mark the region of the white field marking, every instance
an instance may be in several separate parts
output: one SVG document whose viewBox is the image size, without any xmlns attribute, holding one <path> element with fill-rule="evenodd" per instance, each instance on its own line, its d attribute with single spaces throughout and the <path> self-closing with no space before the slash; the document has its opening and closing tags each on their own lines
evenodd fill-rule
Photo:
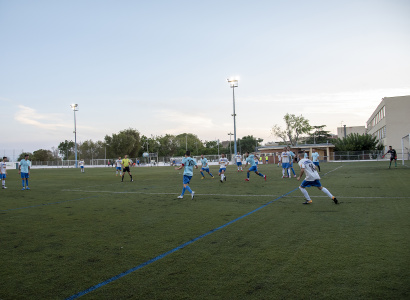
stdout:
<svg viewBox="0 0 410 300">
<path fill-rule="evenodd" d="M 72 190 L 66 189 L 61 191 L 70 192 L 74 192 L 95 193 L 99 193 L 122 194 L 135 194 L 158 195 L 179 195 L 179 193 L 160 193 L 138 192 L 123 192 L 105 191 L 101 191 L 79 190 Z M 202 196 L 210 196 L 233 197 L 277 197 L 282 195 L 272 195 L 274 194 L 266 195 L 255 195 L 221 194 L 203 194 L 195 193 L 195 195 Z M 397 196 L 379 197 L 380 196 L 372 197 L 364 197 L 344 196 L 339 196 L 336 198 L 345 199 L 389 199 L 393 198 L 402 199 L 410 199 L 410 196 L 406 197 Z M 282 198 L 300 198 L 304 196 L 285 196 Z M 310 196 L 313 198 L 330 198 L 327 196 Z"/>
</svg>

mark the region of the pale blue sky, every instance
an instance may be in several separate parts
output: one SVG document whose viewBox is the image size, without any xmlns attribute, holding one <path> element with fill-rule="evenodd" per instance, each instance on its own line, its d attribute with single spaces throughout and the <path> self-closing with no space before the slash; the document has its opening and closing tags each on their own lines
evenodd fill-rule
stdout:
<svg viewBox="0 0 410 300">
<path fill-rule="evenodd" d="M 233 131 L 232 106 L 232 91 L 225 79 L 231 76 L 240 76 L 239 86 L 236 90 L 237 136 L 252 135 L 263 138 L 265 142 L 277 140 L 269 131 L 275 123 L 282 125 L 282 118 L 287 113 L 302 114 L 314 125 L 325 125 L 334 133 L 342 121 L 349 126 L 363 126 L 383 97 L 410 95 L 410 0 L 364 1 L 97 1 L 78 0 L 62 1 L 0 1 L 0 103 L 2 107 L 2 133 L 0 151 L 49 149 L 65 139 L 73 139 L 73 113 L 70 109 L 70 103 L 78 103 L 77 123 L 78 140 L 103 140 L 104 136 L 131 127 L 148 136 L 188 132 L 196 134 L 203 140 L 229 139 L 228 132 Z"/>
</svg>

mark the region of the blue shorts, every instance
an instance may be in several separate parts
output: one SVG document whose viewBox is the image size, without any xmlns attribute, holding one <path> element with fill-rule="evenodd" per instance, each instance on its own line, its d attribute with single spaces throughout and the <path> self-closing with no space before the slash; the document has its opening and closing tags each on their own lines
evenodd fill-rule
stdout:
<svg viewBox="0 0 410 300">
<path fill-rule="evenodd" d="M 28 179 L 29 177 L 29 173 L 25 173 L 21 172 L 21 178 L 24 179 Z"/>
<path fill-rule="evenodd" d="M 84 169 L 84 166 L 79 167 L 82 169 Z"/>
<path fill-rule="evenodd" d="M 222 173 L 222 171 L 225 172 L 226 170 L 226 168 L 220 168 L 219 171 L 219 173 Z"/>
<path fill-rule="evenodd" d="M 6 179 L 6 174 L 0 174 L 0 179 Z"/>
<path fill-rule="evenodd" d="M 289 167 L 292 168 L 293 166 L 293 161 L 289 163 Z"/>
<path fill-rule="evenodd" d="M 313 162 L 314 165 L 319 166 L 319 162 Z"/>
<path fill-rule="evenodd" d="M 183 184 L 189 184 L 191 179 L 192 179 L 192 176 L 183 175 Z"/>
<path fill-rule="evenodd" d="M 255 165 L 256 166 L 251 166 L 249 169 L 249 171 L 252 171 L 257 172 L 257 166 Z"/>
<path fill-rule="evenodd" d="M 312 186 L 316 187 L 320 187 L 322 186 L 320 180 L 310 181 L 308 181 L 304 180 L 301 185 L 302 188 L 310 187 Z"/>
<path fill-rule="evenodd" d="M 209 173 L 209 168 L 201 168 L 201 171 L 204 171 Z"/>
<path fill-rule="evenodd" d="M 116 167 L 116 171 L 117 170 L 121 171 L 121 167 Z"/>
<path fill-rule="evenodd" d="M 242 162 L 238 162 L 236 163 L 238 167 L 241 166 L 242 166 Z"/>
<path fill-rule="evenodd" d="M 286 169 L 290 167 L 289 164 L 290 163 L 282 163 L 282 168 Z"/>
</svg>

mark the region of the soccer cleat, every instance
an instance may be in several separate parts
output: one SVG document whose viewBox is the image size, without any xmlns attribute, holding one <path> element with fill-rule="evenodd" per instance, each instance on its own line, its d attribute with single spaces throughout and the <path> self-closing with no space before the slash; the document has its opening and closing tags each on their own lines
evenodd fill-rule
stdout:
<svg viewBox="0 0 410 300">
<path fill-rule="evenodd" d="M 294 175 L 295 178 L 298 176 Z"/>
<path fill-rule="evenodd" d="M 130 182 L 133 182 L 133 179 L 131 179 Z"/>
<path fill-rule="evenodd" d="M 304 204 L 311 204 L 312 202 L 312 200 L 306 200 L 306 201 L 302 203 Z"/>
<path fill-rule="evenodd" d="M 220 182 L 223 183 L 223 180 L 221 178 Z"/>
<path fill-rule="evenodd" d="M 176 198 L 181 199 L 184 197 L 181 195 Z"/>
<path fill-rule="evenodd" d="M 333 197 L 332 199 L 336 205 L 337 203 L 338 205 L 338 201 L 336 197 Z"/>
<path fill-rule="evenodd" d="M 4 186 L 1 188 L 6 189 L 8 188 Z"/>
<path fill-rule="evenodd" d="M 192 190 L 191 196 L 191 200 L 195 199 L 194 198 L 194 196 L 195 192 L 193 191 Z"/>
<path fill-rule="evenodd" d="M 216 177 L 212 176 L 210 177 L 213 179 Z"/>
<path fill-rule="evenodd" d="M 22 190 L 25 190 L 25 187 L 23 187 Z"/>
<path fill-rule="evenodd" d="M 201 177 L 201 181 L 203 179 L 205 179 L 205 177 Z"/>
<path fill-rule="evenodd" d="M 248 177 L 247 179 L 246 177 L 245 181 L 249 181 Z"/>
<path fill-rule="evenodd" d="M 265 174 L 264 176 L 265 182 L 267 180 L 267 176 Z"/>
<path fill-rule="evenodd" d="M 26 187 L 26 190 L 30 190 L 30 188 L 28 187 Z"/>
<path fill-rule="evenodd" d="M 226 176 L 224 176 L 224 181 L 226 181 Z"/>
</svg>

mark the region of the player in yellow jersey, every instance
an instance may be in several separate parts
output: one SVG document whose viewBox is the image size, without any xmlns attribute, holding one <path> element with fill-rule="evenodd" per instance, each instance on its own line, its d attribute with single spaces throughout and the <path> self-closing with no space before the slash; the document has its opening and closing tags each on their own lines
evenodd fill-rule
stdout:
<svg viewBox="0 0 410 300">
<path fill-rule="evenodd" d="M 123 173 L 121 179 L 122 179 L 121 181 L 122 183 L 124 178 L 125 172 L 129 172 L 128 173 L 131 179 L 130 181 L 133 182 L 132 176 L 130 170 L 130 166 L 132 162 L 129 158 L 128 160 L 128 155 L 125 155 L 121 162 L 123 169 Z"/>
</svg>

